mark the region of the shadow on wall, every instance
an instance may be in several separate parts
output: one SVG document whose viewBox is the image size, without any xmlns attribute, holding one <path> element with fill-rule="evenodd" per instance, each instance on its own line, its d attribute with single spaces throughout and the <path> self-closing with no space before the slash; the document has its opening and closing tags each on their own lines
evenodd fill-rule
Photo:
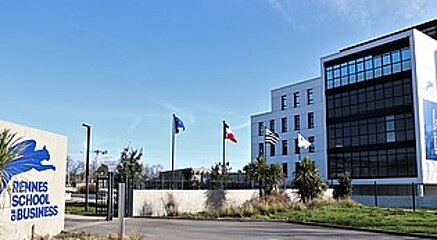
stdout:
<svg viewBox="0 0 437 240">
<path fill-rule="evenodd" d="M 144 203 L 142 208 L 140 212 L 140 216 L 152 216 L 153 214 L 153 207 L 151 202 L 149 201 Z"/>
<path fill-rule="evenodd" d="M 221 209 L 225 206 L 226 200 L 226 190 L 220 189 L 216 189 L 218 190 L 208 190 L 205 192 L 206 198 L 206 206 L 207 210 L 212 211 L 216 211 Z"/>
<path fill-rule="evenodd" d="M 178 214 L 178 205 L 173 194 L 171 193 L 167 193 L 167 201 L 165 202 L 165 206 L 166 216 L 177 216 Z"/>
</svg>

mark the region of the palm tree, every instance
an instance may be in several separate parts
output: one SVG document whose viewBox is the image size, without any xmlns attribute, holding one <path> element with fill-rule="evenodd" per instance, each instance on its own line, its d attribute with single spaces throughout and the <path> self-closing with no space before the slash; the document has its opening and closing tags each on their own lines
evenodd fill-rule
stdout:
<svg viewBox="0 0 437 240">
<path fill-rule="evenodd" d="M 258 182 L 259 192 L 260 197 L 264 196 L 269 194 L 276 188 L 280 181 L 280 176 L 281 172 L 279 164 L 274 164 L 268 165 L 264 156 L 261 156 L 256 158 L 254 162 L 250 163 L 244 167 L 244 170 L 251 180 L 254 180 Z"/>
<path fill-rule="evenodd" d="M 21 139 L 17 137 L 17 134 L 8 129 L 3 129 L 0 133 L 0 190 L 5 189 L 10 178 L 10 173 L 7 172 L 6 168 L 9 163 L 17 159 L 22 157 L 22 152 L 25 146 L 18 147 L 14 147 L 18 142 Z"/>
<path fill-rule="evenodd" d="M 306 203 L 307 201 L 317 197 L 322 193 L 325 188 L 325 185 L 317 169 L 315 162 L 310 160 L 308 157 L 304 157 L 304 159 L 299 162 L 297 162 L 293 181 L 294 185 L 298 190 L 298 194 L 302 202 Z"/>
</svg>

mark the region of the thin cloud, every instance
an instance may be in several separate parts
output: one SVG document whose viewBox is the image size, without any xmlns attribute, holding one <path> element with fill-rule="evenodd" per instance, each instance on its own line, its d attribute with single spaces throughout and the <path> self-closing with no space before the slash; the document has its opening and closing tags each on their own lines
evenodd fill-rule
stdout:
<svg viewBox="0 0 437 240">
<path fill-rule="evenodd" d="M 250 122 L 246 122 L 248 123 L 241 124 L 236 126 L 231 129 L 235 130 L 239 130 L 247 128 L 250 126 Z"/>
<path fill-rule="evenodd" d="M 290 23 L 294 23 L 291 17 L 289 10 L 286 6 L 285 1 L 275 0 L 267 0 L 268 5 L 274 10 L 279 13 L 279 14 L 285 22 Z"/>
</svg>

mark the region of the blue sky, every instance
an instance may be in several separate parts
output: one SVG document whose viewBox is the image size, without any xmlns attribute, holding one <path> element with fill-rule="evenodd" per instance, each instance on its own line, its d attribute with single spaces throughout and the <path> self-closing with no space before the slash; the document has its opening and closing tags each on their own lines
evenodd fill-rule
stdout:
<svg viewBox="0 0 437 240">
<path fill-rule="evenodd" d="M 177 136 L 176 167 L 209 167 L 222 159 L 222 120 L 226 120 L 239 140 L 238 144 L 227 143 L 227 157 L 234 169 L 239 169 L 250 160 L 250 115 L 270 110 L 269 94 L 271 89 L 320 75 L 319 59 L 342 48 L 437 16 L 437 5 L 435 1 L 409 0 L 309 0 L 305 1 L 289 0 L 167 0 L 104 0 L 96 1 L 82 0 L 68 1 L 64 0 L 40 1 L 0 1 L 0 79 L 2 90 L 0 96 L 0 119 L 62 134 L 68 136 L 68 153 L 73 159 L 82 160 L 86 129 L 80 126 L 84 121 L 92 125 L 92 149 L 108 150 L 113 160 L 117 160 L 122 149 L 128 145 L 144 149 L 143 161 L 147 164 L 162 164 L 166 170 L 170 167 L 171 115 L 175 112 L 184 122 L 188 130 Z"/>
</svg>

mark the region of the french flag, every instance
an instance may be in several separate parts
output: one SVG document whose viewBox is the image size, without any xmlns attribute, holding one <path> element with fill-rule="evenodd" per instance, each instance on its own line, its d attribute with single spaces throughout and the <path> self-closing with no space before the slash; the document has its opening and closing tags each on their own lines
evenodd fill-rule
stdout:
<svg viewBox="0 0 437 240">
<path fill-rule="evenodd" d="M 224 129 L 225 135 L 224 133 L 225 139 L 228 139 L 235 143 L 237 143 L 237 140 L 234 134 L 228 125 L 224 122 Z"/>
</svg>

